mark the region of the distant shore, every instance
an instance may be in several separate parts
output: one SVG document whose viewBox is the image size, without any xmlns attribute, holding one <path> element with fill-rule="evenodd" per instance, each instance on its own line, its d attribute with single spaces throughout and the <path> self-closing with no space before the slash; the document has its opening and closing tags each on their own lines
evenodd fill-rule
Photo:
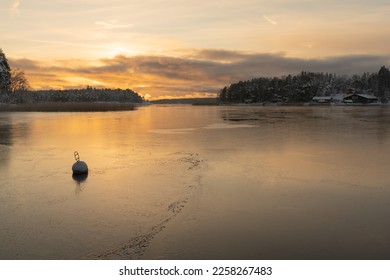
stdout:
<svg viewBox="0 0 390 280">
<path fill-rule="evenodd" d="M 149 101 L 152 103 L 150 104 L 157 104 L 161 105 L 170 104 L 181 104 L 200 105 L 219 105 L 219 102 L 217 98 L 180 98 L 176 99 L 161 99 Z"/>
<path fill-rule="evenodd" d="M 153 105 L 193 105 L 204 106 L 208 105 L 217 106 L 262 106 L 331 106 L 385 106 L 390 104 L 382 104 L 378 103 L 370 104 L 353 103 L 349 104 L 341 103 L 328 104 L 306 103 L 228 103 L 206 102 L 202 100 L 201 102 L 190 102 L 186 103 L 181 100 L 179 102 L 172 100 L 165 100 L 162 102 L 156 101 L 140 103 L 116 102 L 40 102 L 17 104 L 0 103 L 0 112 L 97 112 L 120 111 L 125 111 L 136 110 L 138 106 Z"/>
<path fill-rule="evenodd" d="M 123 111 L 134 110 L 142 104 L 131 103 L 121 102 L 33 102 L 35 103 L 14 104 L 0 103 L 0 112 L 4 111 L 9 112 L 94 112 L 117 111 Z"/>
</svg>

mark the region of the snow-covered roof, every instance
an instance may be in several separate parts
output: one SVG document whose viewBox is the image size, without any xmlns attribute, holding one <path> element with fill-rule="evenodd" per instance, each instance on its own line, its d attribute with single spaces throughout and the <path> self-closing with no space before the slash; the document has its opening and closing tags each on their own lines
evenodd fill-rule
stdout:
<svg viewBox="0 0 390 280">
<path fill-rule="evenodd" d="M 363 94 L 353 93 L 355 94 L 351 94 L 345 97 L 345 99 L 350 98 L 350 97 L 355 95 L 358 96 L 363 97 L 361 98 L 372 99 L 379 99 L 376 96 L 368 94 Z"/>
<path fill-rule="evenodd" d="M 373 95 L 367 94 L 356 94 L 359 96 L 369 99 L 377 99 L 377 97 Z"/>
<path fill-rule="evenodd" d="M 311 99 L 313 100 L 330 100 L 333 98 L 330 96 L 316 96 Z"/>
</svg>

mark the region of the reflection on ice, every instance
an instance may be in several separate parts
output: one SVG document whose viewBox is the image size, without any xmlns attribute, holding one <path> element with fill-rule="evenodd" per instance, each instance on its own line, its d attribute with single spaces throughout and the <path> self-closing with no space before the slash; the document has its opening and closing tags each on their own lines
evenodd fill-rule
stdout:
<svg viewBox="0 0 390 280">
<path fill-rule="evenodd" d="M 75 181 L 76 185 L 75 193 L 77 194 L 81 192 L 81 191 L 85 189 L 86 185 L 86 181 L 88 177 L 88 173 L 78 174 L 73 173 L 72 176 L 73 180 Z"/>
<path fill-rule="evenodd" d="M 249 128 L 254 127 L 254 125 L 246 124 L 240 124 L 222 123 L 214 123 L 216 124 L 211 124 L 206 126 L 205 129 L 225 129 L 242 128 Z"/>
<path fill-rule="evenodd" d="M 181 128 L 179 129 L 156 129 L 150 130 L 151 133 L 162 134 L 182 134 L 191 132 L 195 130 L 195 128 Z"/>
</svg>

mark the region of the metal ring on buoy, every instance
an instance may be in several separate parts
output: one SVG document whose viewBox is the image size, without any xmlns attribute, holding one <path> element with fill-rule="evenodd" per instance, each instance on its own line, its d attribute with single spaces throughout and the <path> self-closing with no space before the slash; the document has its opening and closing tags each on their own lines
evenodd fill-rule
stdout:
<svg viewBox="0 0 390 280">
<path fill-rule="evenodd" d="M 78 153 L 76 150 L 74 153 L 75 160 L 78 161 L 79 161 L 80 158 Z"/>
</svg>

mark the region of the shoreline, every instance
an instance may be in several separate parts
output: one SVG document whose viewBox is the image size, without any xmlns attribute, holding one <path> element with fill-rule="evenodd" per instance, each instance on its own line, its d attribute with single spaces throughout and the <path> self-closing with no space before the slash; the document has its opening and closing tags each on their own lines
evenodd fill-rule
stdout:
<svg viewBox="0 0 390 280">
<path fill-rule="evenodd" d="M 98 112 L 121 111 L 127 111 L 136 110 L 139 106 L 156 105 L 181 105 L 204 106 L 232 106 L 253 107 L 251 106 L 260 107 L 286 107 L 290 106 L 294 107 L 298 106 L 319 107 L 331 107 L 335 106 L 340 107 L 352 107 L 356 106 L 367 107 L 385 107 L 390 106 L 390 104 L 381 104 L 377 103 L 371 104 L 354 103 L 350 104 L 340 103 L 327 104 L 307 103 L 271 103 L 267 104 L 261 103 L 229 103 L 211 104 L 203 103 L 205 104 L 164 103 L 163 104 L 157 103 L 151 103 L 147 102 L 141 103 L 111 102 L 36 102 L 32 103 L 14 104 L 4 103 L 0 103 L 0 113 L 3 112 Z"/>
<path fill-rule="evenodd" d="M 123 111 L 136 110 L 138 106 L 142 106 L 142 103 L 131 103 L 109 102 L 36 102 L 34 103 L 14 104 L 0 103 L 0 112 L 96 112 L 119 111 Z"/>
</svg>

